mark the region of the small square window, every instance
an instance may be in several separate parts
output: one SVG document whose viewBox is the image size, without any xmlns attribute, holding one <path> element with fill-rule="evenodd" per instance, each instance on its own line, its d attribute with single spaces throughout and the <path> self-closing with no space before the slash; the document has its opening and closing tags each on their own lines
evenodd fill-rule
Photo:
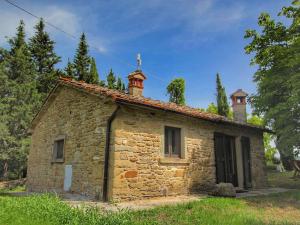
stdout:
<svg viewBox="0 0 300 225">
<path fill-rule="evenodd" d="M 59 139 L 61 140 L 55 140 L 54 142 L 54 146 L 53 157 L 54 161 L 62 162 L 64 159 L 64 139 Z"/>
<path fill-rule="evenodd" d="M 179 128 L 169 127 L 165 127 L 165 147 L 164 152 L 166 157 L 181 157 L 181 129 Z"/>
</svg>

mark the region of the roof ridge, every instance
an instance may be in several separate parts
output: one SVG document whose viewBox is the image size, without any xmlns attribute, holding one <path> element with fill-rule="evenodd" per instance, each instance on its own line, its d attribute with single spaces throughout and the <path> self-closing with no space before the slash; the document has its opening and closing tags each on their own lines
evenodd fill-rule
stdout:
<svg viewBox="0 0 300 225">
<path fill-rule="evenodd" d="M 125 102 L 138 105 L 142 105 L 163 110 L 175 112 L 187 115 L 187 116 L 200 118 L 206 120 L 218 122 L 222 122 L 242 126 L 266 130 L 265 128 L 246 123 L 243 123 L 235 121 L 223 116 L 207 112 L 201 111 L 200 109 L 189 106 L 184 105 L 184 106 L 174 103 L 170 102 L 166 102 L 141 96 L 135 96 L 120 92 L 121 91 L 111 89 L 94 84 L 90 84 L 83 81 L 77 81 L 69 77 L 60 77 L 58 82 L 65 84 L 84 89 L 90 92 L 94 92 L 99 94 L 103 94 L 111 98 L 116 101 L 121 102 Z"/>
<path fill-rule="evenodd" d="M 73 84 L 80 83 L 87 87 L 89 90 L 89 85 L 90 87 L 99 88 L 108 91 L 109 91 L 115 94 L 123 96 L 128 98 L 137 99 L 141 99 L 153 101 L 158 102 L 164 104 L 172 105 L 177 107 L 186 108 L 194 110 L 198 110 L 200 112 L 204 114 L 212 115 L 227 119 L 226 117 L 219 115 L 203 111 L 198 108 L 196 108 L 186 105 L 179 105 L 175 103 L 171 102 L 166 102 L 161 100 L 155 99 L 150 98 L 152 97 L 137 96 L 133 96 L 119 91 L 114 89 L 112 89 L 95 84 L 90 84 L 85 82 L 81 80 L 79 81 L 75 80 L 70 77 L 60 77 L 59 80 L 70 82 L 75 83 Z"/>
</svg>

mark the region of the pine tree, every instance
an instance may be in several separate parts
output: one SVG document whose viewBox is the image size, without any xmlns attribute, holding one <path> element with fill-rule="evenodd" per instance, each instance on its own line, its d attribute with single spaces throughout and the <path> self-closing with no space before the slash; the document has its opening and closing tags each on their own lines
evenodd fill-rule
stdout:
<svg viewBox="0 0 300 225">
<path fill-rule="evenodd" d="M 22 46 L 25 45 L 25 25 L 23 20 L 20 20 L 19 26 L 17 28 L 17 32 L 16 37 L 9 39 L 8 41 L 11 47 L 10 51 L 12 55 L 14 52 Z"/>
<path fill-rule="evenodd" d="M 54 51 L 54 46 L 55 42 L 50 39 L 49 34 L 45 30 L 45 25 L 43 19 L 40 19 L 38 23 L 36 24 L 35 29 L 35 35 L 31 38 L 29 43 L 29 47 L 31 54 L 35 67 L 37 74 L 37 81 L 38 91 L 46 96 L 54 86 L 58 77 L 58 72 L 55 68 L 55 65 L 60 61 L 60 57 L 58 57 Z"/>
<path fill-rule="evenodd" d="M 94 58 L 91 58 L 91 62 L 89 74 L 85 81 L 88 83 L 97 84 L 99 84 L 99 75 L 97 70 L 96 63 Z"/>
<path fill-rule="evenodd" d="M 36 72 L 34 71 L 34 67 L 32 63 L 30 52 L 27 44 L 25 41 L 25 23 L 21 20 L 19 25 L 17 28 L 17 32 L 15 37 L 9 39 L 8 42 L 10 46 L 10 50 L 7 53 L 4 60 L 5 62 L 4 69 L 8 76 L 8 79 L 12 80 L 19 84 L 30 82 L 34 81 L 36 77 Z"/>
<path fill-rule="evenodd" d="M 106 85 L 104 80 L 100 80 L 99 83 L 100 86 L 105 87 Z"/>
<path fill-rule="evenodd" d="M 223 116 L 228 117 L 229 113 L 229 107 L 225 90 L 226 89 L 222 86 L 220 76 L 217 72 L 216 78 L 217 92 L 217 102 L 218 114 Z"/>
<path fill-rule="evenodd" d="M 25 41 L 24 23 L 21 21 L 15 37 L 9 40 L 10 48 L 0 65 L 0 75 L 1 79 L 0 86 L 0 123 L 1 121 L 0 130 L 0 143 L 3 143 L 4 148 L 0 148 L 0 158 L 5 159 L 4 166 L 6 171 L 10 168 L 10 164 L 17 160 L 19 162 L 24 162 L 19 167 L 18 174 L 21 167 L 24 169 L 26 158 L 26 154 L 29 147 L 29 140 L 27 130 L 29 124 L 37 110 L 40 103 L 40 97 L 37 91 L 35 77 L 36 79 L 36 72 L 33 65 L 28 47 Z"/>
<path fill-rule="evenodd" d="M 182 78 L 177 78 L 173 80 L 172 80 L 170 84 L 167 87 L 167 92 L 169 95 L 169 101 L 181 105 L 185 105 L 185 95 L 184 97 L 185 89 L 185 80 Z"/>
<path fill-rule="evenodd" d="M 116 78 L 113 71 L 112 70 L 111 68 L 110 71 L 108 75 L 107 76 L 107 87 L 110 89 L 116 89 Z"/>
<path fill-rule="evenodd" d="M 67 77 L 75 78 L 74 75 L 74 66 L 70 61 L 68 57 L 68 61 L 67 65 L 64 70 L 64 75 Z"/>
<path fill-rule="evenodd" d="M 123 81 L 122 88 L 122 92 L 124 92 L 125 94 L 126 90 L 125 83 Z"/>
<path fill-rule="evenodd" d="M 76 79 L 86 81 L 89 75 L 90 63 L 90 58 L 88 54 L 88 45 L 86 39 L 86 37 L 84 33 L 82 33 L 76 52 L 75 59 L 74 58 L 75 77 Z"/>
<path fill-rule="evenodd" d="M 2 177 L 7 178 L 8 174 L 8 162 L 12 154 L 12 150 L 11 146 L 15 143 L 15 139 L 14 137 L 10 135 L 9 126 L 10 119 L 9 110 L 8 110 L 10 107 L 8 103 L 7 98 L 9 96 L 11 96 L 10 91 L 10 84 L 9 79 L 6 72 L 5 71 L 4 63 L 2 63 L 6 61 L 2 61 L 0 64 L 0 119 L 0 162 L 2 162 L 3 166 L 0 170 L 0 178 L 1 176 L 1 170 L 2 172 Z"/>
<path fill-rule="evenodd" d="M 118 76 L 117 82 L 116 89 L 120 91 L 122 91 L 122 89 L 123 83 L 121 78 L 119 77 Z"/>
</svg>

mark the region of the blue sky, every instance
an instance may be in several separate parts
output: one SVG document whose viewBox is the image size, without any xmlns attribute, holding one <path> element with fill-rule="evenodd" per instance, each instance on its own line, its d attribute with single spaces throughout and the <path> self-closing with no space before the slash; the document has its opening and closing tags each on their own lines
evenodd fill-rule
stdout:
<svg viewBox="0 0 300 225">
<path fill-rule="evenodd" d="M 166 0 L 126 0 L 54 1 L 30 1 L 10 0 L 79 38 L 81 32 L 85 32 L 90 46 L 90 55 L 95 57 L 101 79 L 105 77 L 111 67 L 114 72 L 126 80 L 127 75 L 135 69 L 137 53 L 141 53 L 143 63 L 142 68 L 148 78 L 145 82 L 144 96 L 167 101 L 166 86 L 174 77 L 183 77 L 186 81 L 186 101 L 188 105 L 195 107 L 205 107 L 211 102 L 215 102 L 215 75 L 219 71 L 228 96 L 240 87 L 250 94 L 255 92 L 255 85 L 252 81 L 252 76 L 255 71 L 255 67 L 250 66 L 250 57 L 244 53 L 244 47 L 248 41 L 243 38 L 246 28 L 257 28 L 257 18 L 261 12 L 268 12 L 275 17 L 283 5 L 290 4 L 288 0 Z M 19 19 L 25 20 L 27 36 L 31 37 L 36 19 L 13 7 L 4 1 L 0 1 L 0 45 L 5 47 L 5 37 L 14 35 Z M 73 59 L 78 41 L 71 38 L 48 26 L 47 30 L 56 42 L 56 53 L 63 57 L 59 67 L 64 67 L 68 58 Z"/>
</svg>

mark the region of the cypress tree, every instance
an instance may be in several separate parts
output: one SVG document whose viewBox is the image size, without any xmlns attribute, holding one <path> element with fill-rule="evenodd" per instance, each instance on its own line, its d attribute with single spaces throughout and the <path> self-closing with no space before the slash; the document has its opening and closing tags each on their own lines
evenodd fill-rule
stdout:
<svg viewBox="0 0 300 225">
<path fill-rule="evenodd" d="M 85 81 L 88 83 L 97 84 L 99 84 L 99 75 L 97 70 L 96 63 L 94 58 L 91 58 L 91 63 L 90 68 L 89 75 Z"/>
<path fill-rule="evenodd" d="M 86 39 L 86 37 L 84 33 L 82 33 L 76 52 L 75 59 L 74 58 L 75 77 L 76 79 L 86 81 L 89 75 L 90 63 L 90 58 L 88 54 L 88 45 Z"/>
<path fill-rule="evenodd" d="M 108 75 L 107 76 L 107 87 L 110 89 L 116 89 L 116 78 L 113 71 L 112 70 L 111 68 L 110 71 Z"/>
<path fill-rule="evenodd" d="M 31 54 L 35 67 L 37 74 L 37 83 L 38 91 L 46 96 L 54 86 L 56 81 L 58 77 L 58 71 L 53 67 L 60 61 L 60 57 L 58 57 L 54 51 L 54 46 L 55 42 L 50 39 L 49 34 L 45 30 L 45 25 L 43 19 L 40 19 L 38 23 L 36 24 L 35 29 L 35 35 L 30 39 L 29 43 L 29 47 Z"/>
<path fill-rule="evenodd" d="M 217 100 L 217 102 L 218 114 L 223 116 L 228 117 L 229 111 L 229 107 L 225 90 L 226 89 L 222 86 L 220 76 L 217 72 L 216 78 Z"/>
</svg>

